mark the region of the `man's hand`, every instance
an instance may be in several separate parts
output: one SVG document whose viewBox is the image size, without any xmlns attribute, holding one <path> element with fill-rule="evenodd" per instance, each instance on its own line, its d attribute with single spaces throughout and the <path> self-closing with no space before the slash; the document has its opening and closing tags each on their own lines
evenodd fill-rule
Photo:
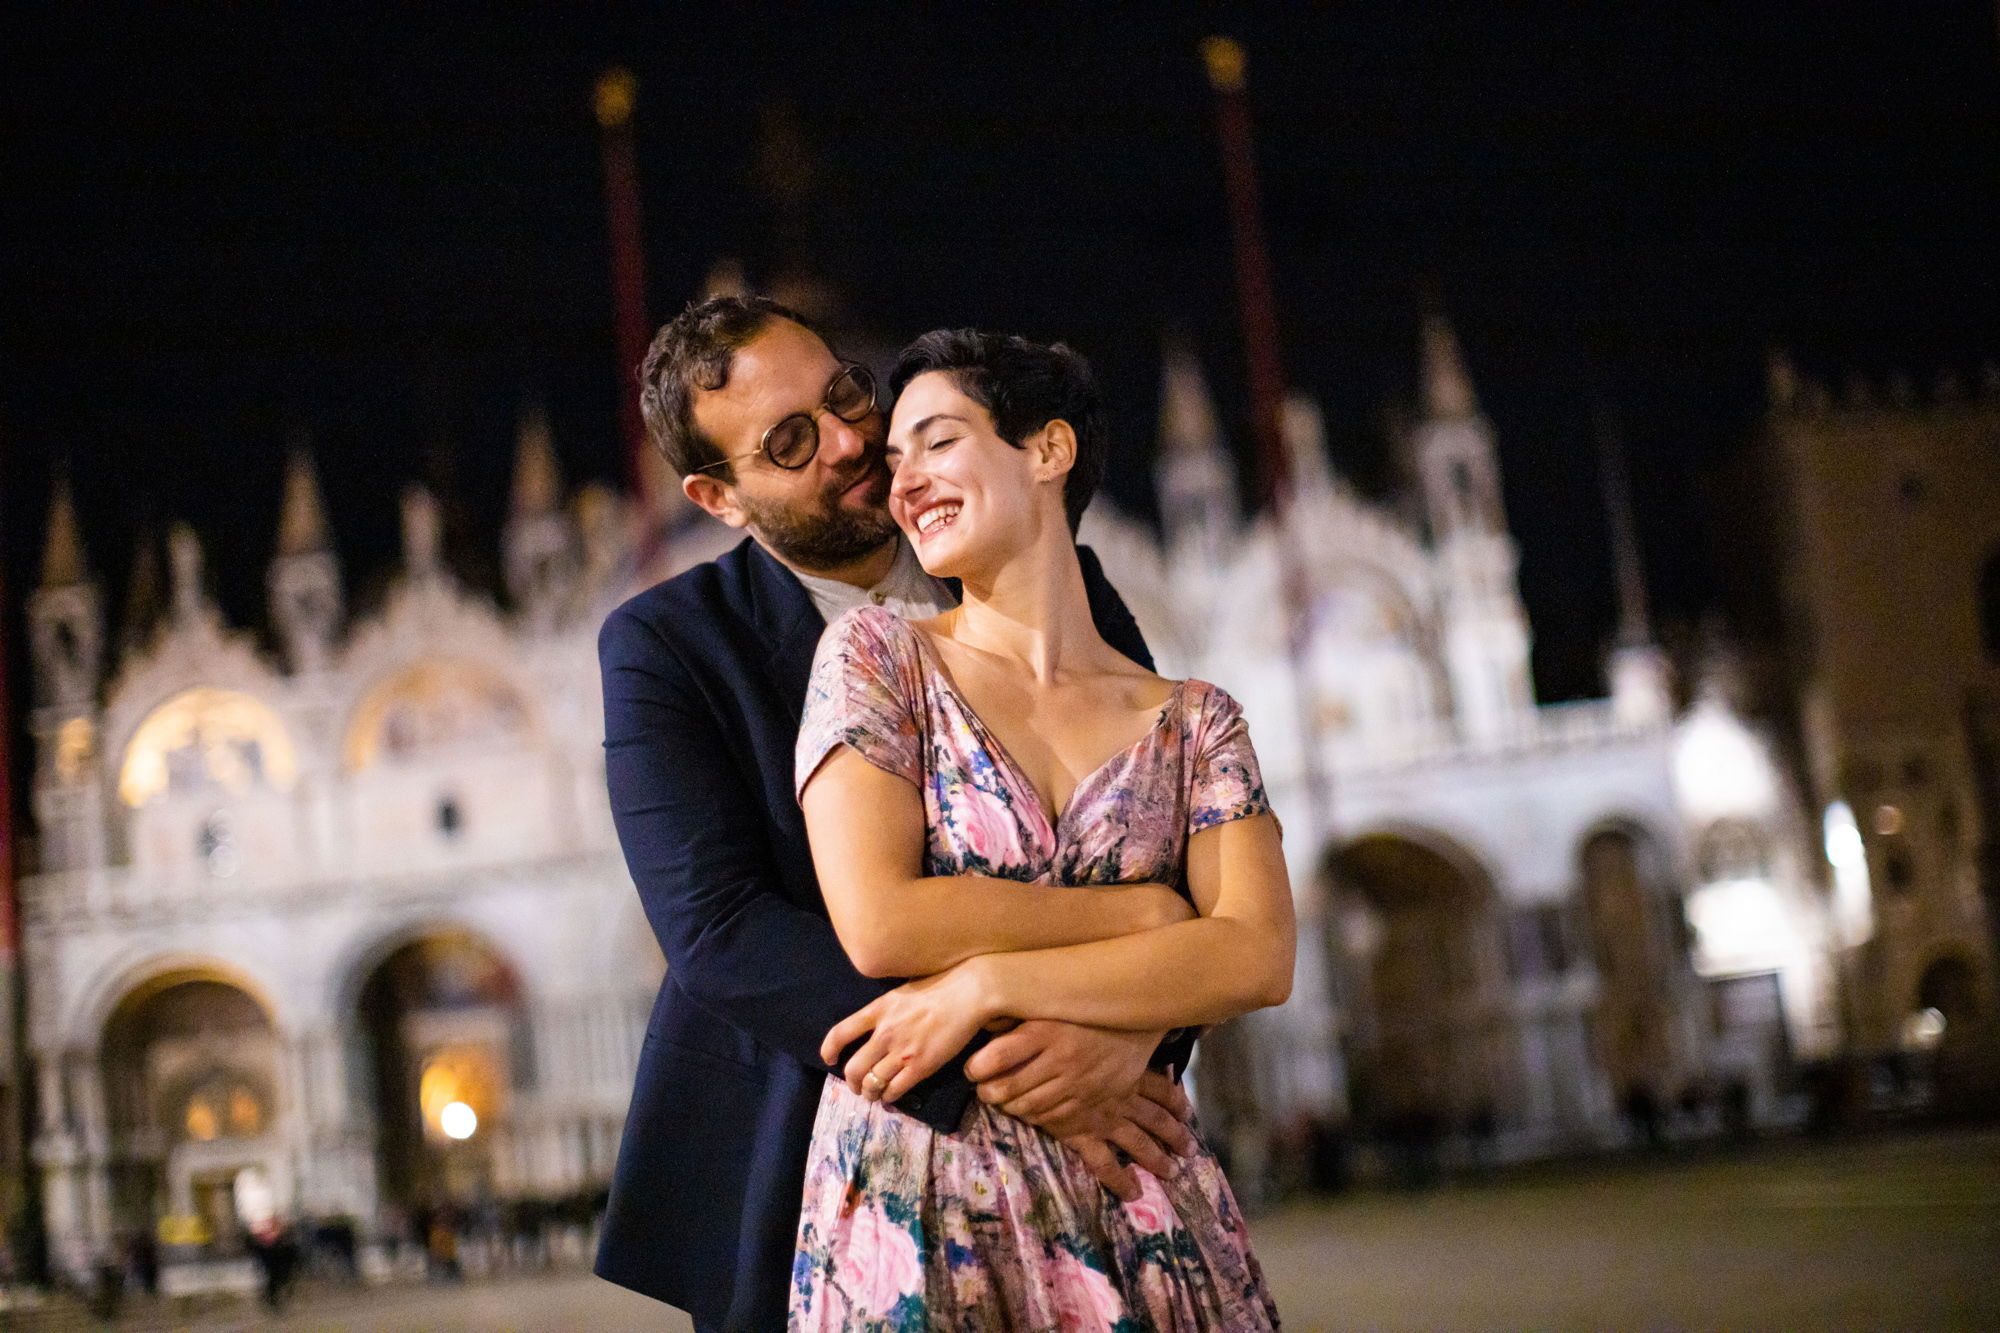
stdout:
<svg viewBox="0 0 2000 1333">
<path fill-rule="evenodd" d="M 977 1095 L 990 1106 L 1055 1133 L 1047 1121 L 1105 1104 L 1121 1103 L 1137 1088 L 1162 1034 L 1121 1031 L 1053 1021 L 1026 1021 L 990 1042 L 966 1062 L 966 1077 L 977 1085 Z"/>
<path fill-rule="evenodd" d="M 1074 1149 L 1106 1185 L 1126 1200 L 1138 1197 L 1138 1184 L 1131 1168 L 1120 1161 L 1118 1150 L 1157 1176 L 1170 1177 L 1178 1172 L 1175 1156 L 1187 1156 L 1196 1146 L 1186 1124 L 1192 1113 L 1188 1100 L 1171 1079 L 1146 1067 L 1162 1034 L 1129 1032 L 1039 1020 L 1024 1023 L 994 1040 L 967 1061 L 966 1072 L 982 1101 L 1044 1130 Z"/>
<path fill-rule="evenodd" d="M 1135 1093 L 1117 1106 L 1101 1106 L 1061 1128 L 1072 1131 L 1049 1130 L 1076 1152 L 1099 1180 L 1125 1202 L 1137 1199 L 1142 1191 L 1134 1169 L 1142 1167 L 1160 1178 L 1172 1179 L 1180 1170 L 1176 1155 L 1184 1157 L 1195 1151 L 1195 1140 L 1185 1125 L 1193 1111 L 1184 1093 L 1165 1074 L 1150 1070 Z"/>
</svg>

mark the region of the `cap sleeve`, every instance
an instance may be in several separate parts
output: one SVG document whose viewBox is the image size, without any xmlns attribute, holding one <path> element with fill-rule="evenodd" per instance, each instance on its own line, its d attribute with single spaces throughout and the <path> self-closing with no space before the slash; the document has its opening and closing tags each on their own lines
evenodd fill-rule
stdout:
<svg viewBox="0 0 2000 1333">
<path fill-rule="evenodd" d="M 1263 785 L 1260 768 L 1239 703 L 1224 691 L 1210 685 L 1204 692 L 1196 729 L 1189 809 L 1189 836 L 1210 827 L 1271 812 Z"/>
<path fill-rule="evenodd" d="M 880 769 L 922 786 L 918 678 L 907 636 L 913 632 L 890 611 L 867 605 L 849 612 L 832 622 L 820 640 L 812 670 L 795 753 L 795 793 L 800 791 L 832 750 L 845 744 Z"/>
</svg>

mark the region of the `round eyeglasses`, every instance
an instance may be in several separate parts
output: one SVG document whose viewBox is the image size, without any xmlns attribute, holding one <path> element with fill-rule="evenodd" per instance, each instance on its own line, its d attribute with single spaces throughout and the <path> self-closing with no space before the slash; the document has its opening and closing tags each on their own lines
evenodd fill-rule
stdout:
<svg viewBox="0 0 2000 1333">
<path fill-rule="evenodd" d="M 849 363 L 830 381 L 821 405 L 809 412 L 797 412 L 783 418 L 763 433 L 758 450 L 718 460 L 693 470 L 701 473 L 760 453 L 780 469 L 797 470 L 807 465 L 816 454 L 820 439 L 817 417 L 822 410 L 849 424 L 859 423 L 878 409 L 876 383 L 871 371 L 857 363 Z"/>
</svg>

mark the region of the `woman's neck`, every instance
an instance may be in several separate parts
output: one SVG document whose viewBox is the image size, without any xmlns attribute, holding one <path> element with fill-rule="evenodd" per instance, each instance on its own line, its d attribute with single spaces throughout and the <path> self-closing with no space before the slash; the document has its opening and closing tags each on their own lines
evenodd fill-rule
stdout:
<svg viewBox="0 0 2000 1333">
<path fill-rule="evenodd" d="M 963 600 L 949 621 L 951 638 L 967 647 L 1020 662 L 1038 682 L 1046 683 L 1093 656 L 1102 643 L 1092 617 L 1075 544 L 1065 524 L 1058 524 L 987 577 L 971 576 L 962 579 Z"/>
</svg>

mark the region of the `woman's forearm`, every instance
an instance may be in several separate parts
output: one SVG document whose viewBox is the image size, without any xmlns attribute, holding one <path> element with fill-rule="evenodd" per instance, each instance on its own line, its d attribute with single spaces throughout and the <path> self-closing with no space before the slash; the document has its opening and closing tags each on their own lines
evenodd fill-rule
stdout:
<svg viewBox="0 0 2000 1333">
<path fill-rule="evenodd" d="M 982 877 L 923 877 L 876 885 L 833 911 L 835 927 L 855 966 L 867 976 L 914 977 L 932 975 L 979 955 L 1050 949 L 1109 940 L 1189 918 L 1193 911 L 1175 891 L 1161 884 L 1061 887 Z"/>
<path fill-rule="evenodd" d="M 1294 941 L 1289 924 L 1210 917 L 1092 943 L 979 957 L 964 965 L 978 974 L 977 986 L 987 1018 L 1053 1019 L 1105 1027 L 1145 1030 L 1218 1023 L 1286 1000 L 1292 981 Z"/>
</svg>

